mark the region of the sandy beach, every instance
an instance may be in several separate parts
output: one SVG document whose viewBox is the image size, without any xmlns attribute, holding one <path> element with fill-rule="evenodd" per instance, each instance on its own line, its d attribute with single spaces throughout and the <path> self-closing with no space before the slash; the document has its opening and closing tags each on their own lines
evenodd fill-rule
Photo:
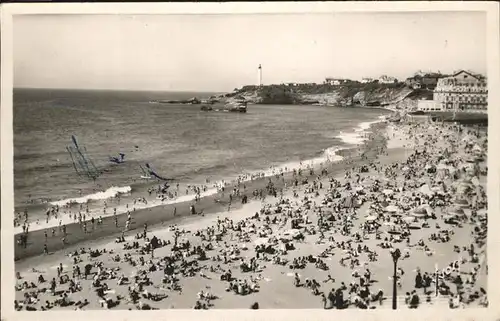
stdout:
<svg viewBox="0 0 500 321">
<path fill-rule="evenodd" d="M 397 300 L 399 308 L 421 308 L 439 305 L 455 308 L 487 305 L 486 264 L 487 200 L 485 195 L 487 142 L 486 134 L 478 135 L 478 130 L 443 124 L 384 123 L 372 125 L 372 133 L 362 146 L 342 152 L 343 161 L 257 179 L 242 185 L 227 186 L 224 197 L 219 193 L 199 200 L 163 206 L 117 215 L 118 228 L 113 217 L 108 217 L 86 234 L 79 223 L 67 224 L 64 245 L 60 235 L 46 237 L 43 230 L 29 232 L 27 246 L 16 245 L 16 310 L 89 309 L 245 308 L 337 308 L 391 308 L 393 277 L 393 254 L 397 248 L 401 255 L 397 264 Z M 190 206 L 194 206 L 202 215 L 193 215 Z M 123 228 L 128 220 L 132 223 L 126 233 Z M 43 255 L 45 243 L 49 255 Z"/>
</svg>

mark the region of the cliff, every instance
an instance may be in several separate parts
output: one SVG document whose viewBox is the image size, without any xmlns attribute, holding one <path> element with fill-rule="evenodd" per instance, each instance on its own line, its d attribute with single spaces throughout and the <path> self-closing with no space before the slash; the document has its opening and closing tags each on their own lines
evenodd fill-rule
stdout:
<svg viewBox="0 0 500 321">
<path fill-rule="evenodd" d="M 317 84 L 300 84 L 259 86 L 245 86 L 230 93 L 223 95 L 217 98 L 226 101 L 231 101 L 236 97 L 243 98 L 250 103 L 257 104 L 315 104 L 319 105 L 347 107 L 352 106 L 379 106 L 393 109 L 412 110 L 416 109 L 418 99 L 432 99 L 432 92 L 425 90 L 414 90 L 402 83 L 390 84 L 349 82 L 341 85 Z"/>
</svg>

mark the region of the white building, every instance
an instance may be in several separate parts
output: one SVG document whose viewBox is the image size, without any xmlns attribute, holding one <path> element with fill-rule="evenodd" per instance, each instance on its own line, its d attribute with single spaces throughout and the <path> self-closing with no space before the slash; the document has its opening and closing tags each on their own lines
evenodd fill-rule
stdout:
<svg viewBox="0 0 500 321">
<path fill-rule="evenodd" d="M 370 83 L 375 81 L 375 79 L 371 78 L 362 78 L 361 83 Z"/>
<path fill-rule="evenodd" d="M 443 103 L 433 100 L 419 100 L 417 109 L 421 111 L 428 112 L 438 111 L 442 111 L 444 110 L 444 106 Z"/>
<path fill-rule="evenodd" d="M 326 78 L 325 82 L 326 84 L 335 85 L 340 85 L 344 83 L 348 82 L 348 79 L 332 78 Z"/>
<path fill-rule="evenodd" d="M 434 91 L 433 99 L 443 104 L 445 110 L 469 111 L 474 112 L 487 112 L 488 100 L 487 102 L 488 94 L 487 82 L 484 77 L 470 73 L 466 71 L 460 71 L 451 76 L 439 79 L 436 87 Z"/>
<path fill-rule="evenodd" d="M 397 83 L 397 79 L 395 77 L 391 77 L 386 75 L 384 75 L 379 78 L 379 83 L 389 84 L 393 83 Z"/>
</svg>

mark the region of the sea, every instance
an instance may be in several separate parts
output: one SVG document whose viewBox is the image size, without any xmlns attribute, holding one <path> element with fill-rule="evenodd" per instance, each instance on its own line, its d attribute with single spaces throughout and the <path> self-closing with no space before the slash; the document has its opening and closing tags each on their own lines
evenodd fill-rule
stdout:
<svg viewBox="0 0 500 321">
<path fill-rule="evenodd" d="M 153 101 L 207 97 L 217 93 L 191 92 L 156 92 L 30 89 L 15 89 L 13 109 L 14 125 L 14 177 L 15 211 L 21 213 L 26 210 L 30 213 L 30 220 L 41 219 L 32 229 L 43 228 L 55 222 L 45 223 L 44 216 L 47 208 L 56 205 L 62 206 L 69 203 L 93 203 L 97 209 L 106 200 L 121 194 L 120 198 L 133 197 L 135 191 L 143 191 L 160 183 L 153 179 L 142 179 L 141 167 L 148 163 L 158 175 L 173 179 L 185 185 L 202 184 L 224 180 L 230 181 L 242 174 L 266 171 L 269 175 L 276 168 L 292 168 L 301 163 L 341 160 L 335 151 L 361 144 L 371 124 L 390 112 L 382 109 L 289 105 L 249 105 L 247 113 L 204 112 L 200 110 L 200 105 L 177 105 L 158 103 Z M 67 147 L 73 145 L 72 134 L 101 173 L 96 180 L 77 174 Z M 118 164 L 110 162 L 109 158 L 124 153 L 124 163 Z M 184 196 L 170 202 L 184 201 L 193 196 Z M 162 203 L 152 201 L 147 206 L 156 206 Z M 205 193 L 215 192 L 212 188 Z"/>
</svg>

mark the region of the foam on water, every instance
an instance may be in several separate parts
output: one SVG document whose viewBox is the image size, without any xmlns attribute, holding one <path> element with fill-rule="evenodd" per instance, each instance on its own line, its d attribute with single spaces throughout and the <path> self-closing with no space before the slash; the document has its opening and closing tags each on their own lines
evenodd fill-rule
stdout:
<svg viewBox="0 0 500 321">
<path fill-rule="evenodd" d="M 174 199 L 168 199 L 163 201 L 159 199 L 151 199 L 146 203 L 142 202 L 138 202 L 132 207 L 137 210 L 151 208 L 164 205 L 193 201 L 195 198 L 195 194 L 189 194 L 180 196 Z M 59 226 L 59 222 L 60 220 L 62 225 L 70 224 L 75 222 L 73 218 L 68 215 L 62 215 L 58 220 L 51 218 L 48 222 L 44 220 L 43 221 L 31 222 L 29 225 L 29 230 L 33 231 L 56 227 Z M 89 217 L 95 217 L 102 216 L 103 218 L 113 216 L 113 211 L 109 211 L 105 214 L 101 212 L 102 209 L 97 208 L 95 209 L 89 210 Z M 119 214 L 127 213 L 131 208 L 127 208 L 126 204 L 122 205 L 116 206 L 116 213 Z M 216 187 L 200 193 L 200 197 L 204 197 L 216 194 L 217 191 Z M 22 225 L 14 228 L 16 234 L 22 232 Z M 90 195 L 80 198 L 80 199 L 99 200 L 104 200 L 104 198 L 94 199 L 88 198 Z M 121 193 L 119 193 L 105 199 L 109 199 L 117 196 Z M 59 201 L 60 202 L 65 201 L 65 204 L 71 204 L 72 202 L 68 202 L 67 200 Z M 101 195 L 106 192 L 100 192 L 92 195 Z M 126 190 L 124 186 L 123 190 Z M 73 202 L 74 205 L 77 202 Z"/>
<path fill-rule="evenodd" d="M 53 206 L 60 206 L 60 207 L 71 204 L 84 204 L 90 201 L 104 200 L 116 197 L 122 194 L 127 194 L 131 193 L 132 189 L 130 186 L 117 187 L 113 186 L 104 191 L 102 191 L 92 194 L 84 196 L 77 198 L 71 198 L 53 202 L 49 203 Z"/>
<path fill-rule="evenodd" d="M 371 125 L 385 121 L 385 116 L 380 116 L 377 120 L 369 122 L 363 122 L 359 124 L 357 128 L 354 129 L 354 132 L 348 132 L 346 133 L 342 132 L 335 137 L 342 140 L 345 144 L 352 145 L 359 145 L 366 141 L 367 139 L 366 135 Z"/>
</svg>

